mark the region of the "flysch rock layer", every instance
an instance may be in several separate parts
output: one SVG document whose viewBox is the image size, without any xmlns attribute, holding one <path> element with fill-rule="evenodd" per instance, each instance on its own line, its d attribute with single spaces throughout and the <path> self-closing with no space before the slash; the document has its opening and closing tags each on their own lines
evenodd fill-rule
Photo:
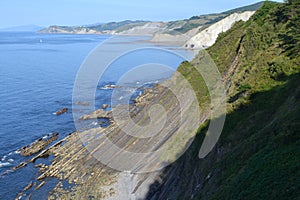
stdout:
<svg viewBox="0 0 300 200">
<path fill-rule="evenodd" d="M 72 134 L 41 152 L 36 156 L 18 167 L 15 170 L 25 167 L 31 163 L 35 163 L 38 159 L 53 155 L 54 158 L 50 165 L 41 164 L 36 166 L 40 170 L 34 183 L 29 183 L 24 186 L 24 190 L 18 196 L 25 194 L 29 196 L 39 189 L 47 186 L 49 180 L 55 179 L 59 181 L 53 190 L 49 193 L 49 199 L 88 199 L 92 198 L 97 199 L 143 199 L 148 192 L 151 184 L 159 179 L 159 170 L 154 172 L 152 170 L 161 169 L 167 164 L 174 161 L 181 152 L 189 145 L 196 133 L 183 128 L 184 127 L 190 128 L 192 126 L 198 127 L 201 119 L 206 119 L 202 116 L 194 116 L 190 114 L 194 108 L 196 102 L 185 86 L 175 74 L 173 77 L 165 82 L 164 86 L 158 85 L 151 89 L 147 90 L 145 94 L 137 98 L 135 104 L 129 107 L 130 112 L 123 106 L 116 107 L 114 115 L 120 116 L 117 122 L 113 118 L 111 124 L 105 128 L 98 127 L 81 132 L 76 132 Z M 126 117 L 130 117 L 135 124 L 146 128 L 141 130 L 137 128 L 132 129 L 130 135 L 125 131 L 124 127 L 129 124 Z M 155 119 L 158 123 L 163 122 L 164 128 L 159 125 L 151 126 L 151 119 Z M 134 157 L 124 155 L 124 151 L 139 154 Z M 181 120 L 180 115 L 191 115 L 189 120 Z M 155 135 L 147 137 L 138 137 L 142 134 L 147 134 L 156 133 Z M 158 150 L 164 145 L 164 150 Z M 33 185 L 28 189 L 28 184 Z M 155 153 L 146 154 L 149 152 L 157 152 Z M 116 146 L 120 149 L 116 151 Z M 68 185 L 73 187 L 68 189 Z M 110 143 L 114 143 L 113 147 Z"/>
</svg>

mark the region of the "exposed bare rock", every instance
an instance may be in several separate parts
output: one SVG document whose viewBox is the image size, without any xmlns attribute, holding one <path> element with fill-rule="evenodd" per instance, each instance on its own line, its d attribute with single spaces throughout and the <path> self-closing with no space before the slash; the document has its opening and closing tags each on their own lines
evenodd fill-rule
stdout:
<svg viewBox="0 0 300 200">
<path fill-rule="evenodd" d="M 43 181 L 35 188 L 35 190 L 39 190 L 44 184 L 45 186 L 45 183 L 47 182 Z"/>
<path fill-rule="evenodd" d="M 39 168 L 39 172 L 43 172 L 47 170 L 48 168 L 48 166 L 44 164 L 39 164 L 34 166 L 35 168 Z"/>
<path fill-rule="evenodd" d="M 144 94 L 137 97 L 134 101 L 136 106 L 140 106 L 147 105 L 154 97 L 158 95 L 158 89 L 159 89 L 157 86 L 156 90 L 150 89 L 146 89 Z"/>
<path fill-rule="evenodd" d="M 98 110 L 97 110 L 92 113 L 87 115 L 84 115 L 79 119 L 83 120 L 94 119 L 105 118 L 109 119 L 112 118 L 112 112 L 110 111 L 106 111 L 102 109 Z"/>
<path fill-rule="evenodd" d="M 20 200 L 22 198 L 23 194 L 21 191 L 20 194 L 19 192 L 15 199 L 16 200 Z"/>
<path fill-rule="evenodd" d="M 20 154 L 23 156 L 29 156 L 39 152 L 44 149 L 50 144 L 58 138 L 58 133 L 53 133 L 50 137 L 45 139 L 41 138 L 36 141 L 30 145 L 28 146 L 26 146 L 20 149 Z"/>
<path fill-rule="evenodd" d="M 108 167 L 97 160 L 97 155 L 101 155 L 108 156 L 112 161 L 121 166 L 132 165 L 125 157 L 122 157 L 121 151 L 110 155 L 109 151 L 104 148 L 99 152 L 99 148 L 105 147 L 105 141 L 107 138 L 123 150 L 140 153 L 147 151 L 151 152 L 158 148 L 166 142 L 181 138 L 182 142 L 182 146 L 168 146 L 168 151 L 173 152 L 174 156 L 181 150 L 193 135 L 182 136 L 175 133 L 177 129 L 176 123 L 179 119 L 176 116 L 181 112 L 189 113 L 189 106 L 192 100 L 185 101 L 182 110 L 178 109 L 177 98 L 181 98 L 186 96 L 186 88 L 177 87 L 179 96 L 175 97 L 171 93 L 166 87 L 156 86 L 152 89 L 146 89 L 145 94 L 138 97 L 134 105 L 118 106 L 113 109 L 116 115 L 122 119 L 127 117 L 129 107 L 129 116 L 138 124 L 145 127 L 149 122 L 149 115 L 148 110 L 154 105 L 159 104 L 164 105 L 169 114 L 166 123 L 172 130 L 164 130 L 157 137 L 143 138 L 134 137 L 126 134 L 122 129 L 122 120 L 117 123 L 113 121 L 107 128 L 96 128 L 87 130 L 80 133 L 76 132 L 59 141 L 41 152 L 36 156 L 16 169 L 26 166 L 26 165 L 50 154 L 55 157 L 48 167 L 43 164 L 35 165 L 40 168 L 39 173 L 33 185 L 37 184 L 35 191 L 47 184 L 48 177 L 54 177 L 60 180 L 67 180 L 69 184 L 75 184 L 71 191 L 64 188 L 61 183 L 56 186 L 54 190 L 50 193 L 49 199 L 54 199 L 59 196 L 62 199 L 88 199 L 93 196 L 96 199 L 110 199 L 143 198 L 148 191 L 148 187 L 157 179 L 157 173 L 147 174 L 136 174 L 130 171 L 121 173 Z M 89 115 L 82 117 L 82 119 L 99 118 L 105 117 L 109 118 L 112 117 L 112 111 L 99 110 Z M 150 114 L 161 122 L 164 117 L 162 109 Z M 156 161 L 150 167 L 146 161 L 141 166 L 149 170 L 156 165 Z M 150 159 L 142 154 L 138 158 L 141 162 Z M 158 165 L 161 161 L 160 156 L 155 156 L 151 159 L 157 159 Z M 103 149 L 108 155 L 102 154 Z M 155 131 L 153 127 L 150 131 Z M 124 120 L 124 124 L 128 121 Z"/>
<path fill-rule="evenodd" d="M 33 186 L 33 182 L 30 182 L 23 190 L 23 191 L 27 191 L 28 190 Z"/>
<path fill-rule="evenodd" d="M 68 112 L 68 108 L 64 108 L 58 111 L 53 113 L 53 114 L 58 115 L 64 114 L 64 113 Z"/>
<path fill-rule="evenodd" d="M 167 33 L 169 32 L 163 33 L 156 33 L 150 41 L 153 42 L 161 44 L 183 46 L 190 38 L 194 36 L 201 30 L 202 26 L 200 26 L 191 30 L 186 33 L 173 32 L 173 34 Z"/>
<path fill-rule="evenodd" d="M 196 49 L 201 49 L 209 47 L 213 45 L 217 39 L 217 38 L 220 33 L 228 31 L 233 25 L 235 23 L 241 20 L 243 21 L 247 21 L 255 12 L 256 11 L 245 11 L 247 12 L 239 13 L 234 13 L 214 24 L 202 31 L 190 39 L 184 46 L 185 48 Z"/>
<path fill-rule="evenodd" d="M 18 165 L 14 167 L 13 166 L 13 170 L 17 170 L 26 166 L 27 166 L 28 163 L 23 162 Z"/>
<path fill-rule="evenodd" d="M 143 25 L 134 27 L 128 30 L 120 32 L 117 34 L 124 35 L 152 35 L 158 32 L 160 32 L 164 30 L 166 30 L 167 26 L 166 23 L 162 22 L 149 22 Z"/>
<path fill-rule="evenodd" d="M 109 105 L 107 104 L 103 104 L 102 107 L 102 109 L 104 109 L 108 108 Z"/>
<path fill-rule="evenodd" d="M 146 89 L 144 94 L 138 97 L 133 105 L 120 105 L 115 107 L 110 111 L 98 110 L 88 115 L 83 116 L 82 119 L 108 118 L 113 120 L 108 127 L 102 128 L 95 128 L 80 132 L 75 132 L 42 151 L 38 155 L 14 169 L 20 169 L 30 163 L 34 163 L 37 159 L 52 155 L 53 159 L 49 165 L 34 165 L 40 169 L 33 186 L 37 185 L 35 191 L 48 183 L 49 178 L 53 177 L 61 181 L 50 193 L 49 199 L 89 199 L 92 197 L 95 199 L 126 199 L 130 198 L 143 199 L 147 193 L 151 184 L 156 181 L 160 181 L 159 176 L 159 172 L 149 173 L 134 173 L 139 170 L 147 172 L 174 161 L 179 154 L 186 148 L 196 133 L 182 128 L 181 119 L 180 115 L 192 115 L 195 103 L 192 94 L 188 92 L 187 88 L 182 86 L 180 77 L 175 74 L 172 78 L 159 85 L 155 85 L 152 89 Z M 131 135 L 122 129 L 124 125 L 128 124 L 127 116 L 136 124 L 146 128 L 141 130 L 133 129 Z M 206 120 L 207 114 L 203 112 L 201 116 L 193 116 L 183 122 L 193 125 Z M 156 126 L 148 126 L 152 119 L 156 119 L 159 123 L 164 121 L 164 127 L 157 131 Z M 121 154 L 125 152 L 136 152 L 138 156 L 129 161 L 127 157 Z M 145 155 L 144 152 L 154 152 L 165 145 L 165 151 L 161 151 L 159 155 Z M 140 134 L 157 132 L 156 137 L 136 137 Z M 66 189 L 63 185 L 66 181 L 73 186 L 71 190 Z M 100 162 L 104 157 L 110 161 L 107 165 Z M 116 146 L 120 148 L 115 151 L 111 151 L 112 146 Z M 108 165 L 112 163 L 118 167 L 112 169 Z M 162 105 L 157 109 L 152 109 L 157 105 Z M 111 117 L 117 117 L 121 120 L 117 121 Z M 110 141 L 115 145 L 109 145 Z M 127 168 L 131 170 L 122 170 Z M 179 106 L 179 102 L 183 103 Z"/>
</svg>

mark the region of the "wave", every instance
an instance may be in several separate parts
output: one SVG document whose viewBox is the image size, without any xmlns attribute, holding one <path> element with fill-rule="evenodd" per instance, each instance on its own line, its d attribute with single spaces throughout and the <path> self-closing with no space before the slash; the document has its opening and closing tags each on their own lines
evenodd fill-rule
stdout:
<svg viewBox="0 0 300 200">
<path fill-rule="evenodd" d="M 9 156 L 17 154 L 20 154 L 20 151 L 18 150 L 11 152 L 6 155 Z"/>
<path fill-rule="evenodd" d="M 2 156 L 4 157 L 0 160 L 3 161 L 8 157 L 6 156 Z"/>
<path fill-rule="evenodd" d="M 5 167 L 11 166 L 11 163 L 9 162 L 3 162 L 5 163 L 0 162 L 0 168 Z"/>
<path fill-rule="evenodd" d="M 106 85 L 100 88 L 102 90 L 111 90 L 117 88 L 118 86 L 114 84 L 110 84 Z"/>
</svg>

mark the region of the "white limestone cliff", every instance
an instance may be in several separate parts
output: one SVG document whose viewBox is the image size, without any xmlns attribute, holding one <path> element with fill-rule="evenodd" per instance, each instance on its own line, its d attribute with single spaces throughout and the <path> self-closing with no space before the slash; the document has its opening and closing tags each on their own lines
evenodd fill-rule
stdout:
<svg viewBox="0 0 300 200">
<path fill-rule="evenodd" d="M 255 12 L 256 11 L 245 11 L 247 12 L 240 13 L 236 13 L 232 14 L 216 23 L 210 26 L 194 36 L 185 43 L 184 47 L 190 49 L 203 49 L 209 47 L 213 45 L 217 39 L 217 38 L 220 33 L 228 31 L 234 24 L 235 23 L 241 20 L 243 21 L 247 21 Z"/>
</svg>

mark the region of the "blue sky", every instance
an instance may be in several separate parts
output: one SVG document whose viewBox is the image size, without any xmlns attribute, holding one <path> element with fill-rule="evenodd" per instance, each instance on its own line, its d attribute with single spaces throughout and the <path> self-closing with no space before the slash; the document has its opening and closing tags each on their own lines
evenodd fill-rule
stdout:
<svg viewBox="0 0 300 200">
<path fill-rule="evenodd" d="M 1 0 L 0 5 L 0 28 L 7 27 L 32 24 L 45 26 L 52 25 L 83 25 L 101 22 L 118 21 L 129 19 L 134 20 L 139 19 L 143 20 L 162 21 L 167 21 L 188 18 L 195 15 L 215 13 L 259 2 L 261 0 L 178 0 L 180 1 L 172 0 L 98 0 Z"/>
</svg>

